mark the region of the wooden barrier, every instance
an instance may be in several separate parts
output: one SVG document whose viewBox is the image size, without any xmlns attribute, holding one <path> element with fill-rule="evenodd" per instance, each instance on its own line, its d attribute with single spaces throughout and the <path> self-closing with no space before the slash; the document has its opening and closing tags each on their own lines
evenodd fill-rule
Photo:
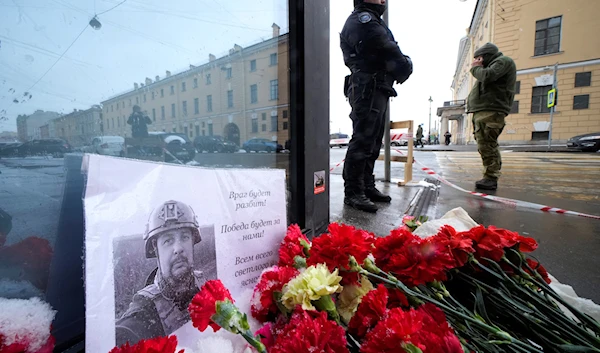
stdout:
<svg viewBox="0 0 600 353">
<path fill-rule="evenodd" d="M 408 151 L 407 155 L 399 155 L 397 152 L 391 155 L 390 160 L 396 162 L 400 162 L 405 163 L 404 178 L 403 180 L 396 179 L 392 179 L 392 182 L 396 182 L 399 186 L 403 186 L 407 184 L 412 181 L 413 173 L 413 168 L 414 158 L 413 154 L 414 142 L 413 135 L 414 121 L 408 121 L 390 122 L 390 130 L 399 129 L 408 129 L 408 144 L 407 142 Z M 384 160 L 384 156 L 380 156 L 377 160 Z"/>
</svg>

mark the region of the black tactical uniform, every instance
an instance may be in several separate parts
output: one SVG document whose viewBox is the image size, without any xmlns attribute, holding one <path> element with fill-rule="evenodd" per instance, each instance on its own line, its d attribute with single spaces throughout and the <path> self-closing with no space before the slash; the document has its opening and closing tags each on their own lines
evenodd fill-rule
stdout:
<svg viewBox="0 0 600 353">
<path fill-rule="evenodd" d="M 345 204 L 364 211 L 377 212 L 377 207 L 373 202 L 390 202 L 391 198 L 379 192 L 375 187 L 373 172 L 375 162 L 379 156 L 384 132 L 385 120 L 389 97 L 398 95 L 393 88 L 393 83 L 404 83 L 412 73 L 412 63 L 409 57 L 403 54 L 394 39 L 393 35 L 381 17 L 385 10 L 385 5 L 364 3 L 360 0 L 355 0 L 355 9 L 347 20 L 341 33 L 341 45 L 345 63 L 353 73 L 346 77 L 344 92 L 352 108 L 351 117 L 353 124 L 353 135 L 348 148 L 343 173 L 345 184 Z"/>
</svg>

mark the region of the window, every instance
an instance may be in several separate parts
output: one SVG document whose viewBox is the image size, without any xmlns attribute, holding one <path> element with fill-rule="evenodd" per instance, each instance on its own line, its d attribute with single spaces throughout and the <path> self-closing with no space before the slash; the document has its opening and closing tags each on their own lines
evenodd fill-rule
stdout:
<svg viewBox="0 0 600 353">
<path fill-rule="evenodd" d="M 132 105 L 132 101 L 133 100 L 129 99 L 129 107 L 133 106 Z"/>
<path fill-rule="evenodd" d="M 287 119 L 288 117 L 288 112 L 289 111 L 285 110 L 283 112 L 283 119 Z"/>
<path fill-rule="evenodd" d="M 270 65 L 273 66 L 277 65 L 278 63 L 277 53 L 274 53 L 270 55 Z"/>
<path fill-rule="evenodd" d="M 534 131 L 536 132 L 532 132 L 532 138 L 530 138 L 534 141 L 539 141 L 548 140 L 549 138 L 549 131 Z"/>
<path fill-rule="evenodd" d="M 175 129 L 174 127 L 172 130 L 173 133 L 176 133 L 177 131 L 176 127 Z"/>
<path fill-rule="evenodd" d="M 288 130 L 288 122 L 283 122 L 283 130 Z"/>
<path fill-rule="evenodd" d="M 181 91 L 184 92 L 186 91 L 186 82 L 182 82 L 181 85 Z"/>
<path fill-rule="evenodd" d="M 199 136 L 200 134 L 200 128 L 197 124 L 195 127 L 195 132 L 196 136 Z"/>
<path fill-rule="evenodd" d="M 207 98 L 207 112 L 211 112 L 213 111 L 212 104 L 212 95 L 208 95 Z"/>
<path fill-rule="evenodd" d="M 120 117 L 117 117 L 117 127 L 120 127 L 121 123 L 121 121 Z M 70 129 L 70 126 L 69 127 Z"/>
<path fill-rule="evenodd" d="M 213 136 L 213 125 L 212 123 L 208 123 L 208 134 L 209 136 Z"/>
<path fill-rule="evenodd" d="M 227 90 L 227 94 L 228 108 L 233 108 L 234 105 L 233 100 L 233 90 L 229 90 L 228 92 Z"/>
<path fill-rule="evenodd" d="M 521 82 L 519 81 L 517 81 L 515 85 L 515 94 L 520 94 L 520 90 Z"/>
<path fill-rule="evenodd" d="M 258 131 L 258 120 L 257 118 L 253 118 L 252 121 L 252 133 L 257 133 Z"/>
<path fill-rule="evenodd" d="M 573 107 L 574 110 L 584 109 L 588 109 L 589 107 L 589 94 L 585 94 L 587 95 L 578 95 L 574 96 Z"/>
<path fill-rule="evenodd" d="M 111 112 L 115 111 L 114 110 L 114 106 L 112 104 L 111 106 Z"/>
<path fill-rule="evenodd" d="M 227 79 L 231 79 L 232 77 L 232 68 L 230 67 L 228 68 L 226 68 L 226 77 Z"/>
<path fill-rule="evenodd" d="M 170 94 L 173 95 L 174 95 L 175 91 L 174 89 L 174 85 L 171 85 L 170 88 Z"/>
<path fill-rule="evenodd" d="M 161 106 L 161 120 L 165 120 L 165 107 L 163 106 Z"/>
<path fill-rule="evenodd" d="M 536 22 L 535 47 L 534 52 L 534 56 L 550 54 L 559 52 L 560 48 L 560 42 L 561 28 L 562 16 L 552 18 L 539 21 Z"/>
<path fill-rule="evenodd" d="M 210 85 L 211 83 L 211 74 L 207 74 L 206 77 L 206 85 Z"/>
<path fill-rule="evenodd" d="M 155 92 L 152 92 L 151 97 L 152 100 L 156 99 L 155 98 Z"/>
<path fill-rule="evenodd" d="M 145 93 L 143 96 L 143 101 L 146 102 L 147 102 L 147 98 Z"/>
<path fill-rule="evenodd" d="M 271 116 L 271 131 L 273 132 L 278 131 L 278 117 L 276 116 Z"/>
<path fill-rule="evenodd" d="M 176 114 L 176 107 L 174 103 L 172 104 L 171 105 L 171 112 L 172 118 L 175 118 Z"/>
<path fill-rule="evenodd" d="M 257 103 L 258 101 L 258 91 L 257 84 L 254 84 L 250 86 L 251 99 L 251 103 Z"/>
<path fill-rule="evenodd" d="M 160 96 L 163 97 L 164 97 L 164 89 L 161 89 L 160 92 Z"/>
<path fill-rule="evenodd" d="M 195 98 L 194 101 L 194 114 L 199 114 L 199 98 Z"/>
<path fill-rule="evenodd" d="M 263 132 L 267 131 L 267 125 L 266 124 L 262 124 L 262 130 Z"/>
<path fill-rule="evenodd" d="M 548 91 L 552 89 L 551 85 L 547 86 L 543 86 L 533 87 L 531 109 L 531 113 L 549 113 L 551 109 L 547 107 L 547 95 Z"/>
<path fill-rule="evenodd" d="M 182 110 L 183 116 L 187 116 L 187 101 L 182 101 Z"/>
<path fill-rule="evenodd" d="M 262 113 L 262 120 L 265 121 L 266 119 L 266 113 Z"/>
<path fill-rule="evenodd" d="M 250 72 L 252 72 L 256 71 L 256 60 L 251 60 L 250 63 Z"/>
<path fill-rule="evenodd" d="M 152 108 L 152 118 L 155 123 L 156 120 L 156 109 L 154 108 Z"/>
<path fill-rule="evenodd" d="M 591 72 L 583 72 L 581 73 L 576 73 L 575 78 L 575 87 L 586 87 L 591 86 Z"/>
<path fill-rule="evenodd" d="M 198 80 L 199 79 L 195 78 L 193 80 L 193 88 L 198 88 Z"/>
<path fill-rule="evenodd" d="M 270 83 L 270 99 L 273 100 L 277 100 L 278 98 L 278 80 L 271 80 Z"/>
<path fill-rule="evenodd" d="M 184 134 L 186 135 L 190 134 L 189 133 L 187 125 L 185 128 L 184 126 Z"/>
<path fill-rule="evenodd" d="M 519 113 L 519 101 L 514 101 L 511 109 L 509 113 L 510 114 L 515 114 Z"/>
<path fill-rule="evenodd" d="M 136 105 L 139 104 L 139 97 L 136 97 Z M 123 101 L 123 109 L 125 104 Z"/>
</svg>

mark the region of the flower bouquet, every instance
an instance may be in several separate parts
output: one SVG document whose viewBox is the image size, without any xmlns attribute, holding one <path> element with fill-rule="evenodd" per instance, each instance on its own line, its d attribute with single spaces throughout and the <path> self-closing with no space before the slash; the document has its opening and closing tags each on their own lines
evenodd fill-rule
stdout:
<svg viewBox="0 0 600 353">
<path fill-rule="evenodd" d="M 278 266 L 265 270 L 255 288 L 251 302 L 251 315 L 265 325 L 252 333 L 247 315 L 237 308 L 229 292 L 219 280 L 207 282 L 191 302 L 189 309 L 193 325 L 202 332 L 210 326 L 215 331 L 222 329 L 242 336 L 255 351 L 272 353 L 353 352 L 371 353 L 390 352 L 424 353 L 493 352 L 600 352 L 600 326 L 597 321 L 580 312 L 550 289 L 548 272 L 529 254 L 538 247 L 535 240 L 504 229 L 478 226 L 462 233 L 446 225 L 434 236 L 421 238 L 413 234 L 408 226 L 393 230 L 389 236 L 377 239 L 372 233 L 334 222 L 329 226 L 328 232 L 309 241 L 296 226 L 291 226 L 280 246 Z"/>
</svg>

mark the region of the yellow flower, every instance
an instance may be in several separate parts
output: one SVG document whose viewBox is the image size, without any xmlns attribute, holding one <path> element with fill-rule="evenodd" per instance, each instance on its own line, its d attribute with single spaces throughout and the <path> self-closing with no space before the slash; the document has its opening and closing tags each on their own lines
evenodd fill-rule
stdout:
<svg viewBox="0 0 600 353">
<path fill-rule="evenodd" d="M 332 274 L 324 264 L 317 264 L 319 265 L 309 267 L 289 282 L 283 289 L 282 303 L 287 308 L 291 310 L 297 305 L 302 305 L 303 310 L 317 310 L 311 302 L 319 300 L 321 297 L 341 292 L 343 288 L 339 283 L 343 279 L 338 274 L 337 268 Z"/>
<path fill-rule="evenodd" d="M 349 285 L 344 287 L 338 298 L 337 307 L 339 313 L 344 323 L 348 324 L 354 314 L 364 295 L 365 295 L 374 288 L 372 284 L 367 278 L 368 277 L 361 276 L 360 285 Z"/>
</svg>

